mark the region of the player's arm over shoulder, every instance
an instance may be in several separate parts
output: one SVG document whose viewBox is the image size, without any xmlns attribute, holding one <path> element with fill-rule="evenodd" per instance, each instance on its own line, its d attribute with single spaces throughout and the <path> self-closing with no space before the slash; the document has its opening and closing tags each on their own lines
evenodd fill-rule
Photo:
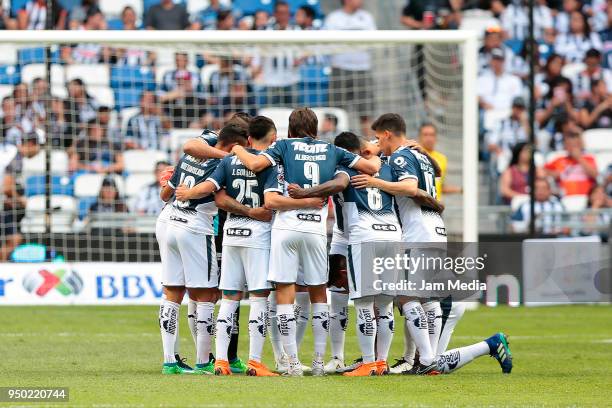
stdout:
<svg viewBox="0 0 612 408">
<path fill-rule="evenodd" d="M 347 188 L 350 183 L 350 175 L 347 170 L 342 169 L 338 169 L 334 178 L 322 184 L 308 188 L 302 188 L 295 184 L 290 184 L 288 187 L 288 192 L 290 197 L 299 199 L 300 198 L 304 198 L 319 197 L 324 198 L 338 193 Z"/>
<path fill-rule="evenodd" d="M 228 153 L 213 146 L 216 144 L 216 135 L 211 132 L 209 137 L 205 134 L 201 136 L 189 139 L 183 146 L 183 151 L 184 153 L 203 160 L 213 158 L 223 158 L 228 155 Z"/>
</svg>

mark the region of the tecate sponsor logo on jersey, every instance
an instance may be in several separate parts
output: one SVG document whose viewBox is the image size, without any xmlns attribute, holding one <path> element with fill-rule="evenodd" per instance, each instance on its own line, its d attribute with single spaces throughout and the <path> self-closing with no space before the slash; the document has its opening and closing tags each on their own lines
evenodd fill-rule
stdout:
<svg viewBox="0 0 612 408">
<path fill-rule="evenodd" d="M 298 219 L 302 221 L 315 222 L 321 222 L 321 216 L 318 214 L 308 214 L 298 213 L 297 216 Z"/>
<path fill-rule="evenodd" d="M 248 237 L 252 235 L 252 231 L 251 229 L 243 228 L 229 228 L 225 231 L 227 236 Z"/>
<path fill-rule="evenodd" d="M 75 271 L 61 268 L 53 271 L 46 269 L 39 269 L 38 271 L 29 273 L 24 276 L 22 283 L 25 290 L 38 296 L 43 297 L 52 291 L 56 291 L 64 296 L 77 295 L 83 290 L 83 280 L 79 274 Z"/>
<path fill-rule="evenodd" d="M 391 224 L 373 224 L 372 227 L 373 230 L 378 231 L 397 231 L 397 227 L 395 225 Z"/>
</svg>

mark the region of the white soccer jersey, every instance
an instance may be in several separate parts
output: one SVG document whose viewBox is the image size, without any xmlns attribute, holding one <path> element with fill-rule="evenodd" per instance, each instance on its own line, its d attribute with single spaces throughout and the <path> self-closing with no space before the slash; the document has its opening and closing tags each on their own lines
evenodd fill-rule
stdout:
<svg viewBox="0 0 612 408">
<path fill-rule="evenodd" d="M 396 196 L 400 219 L 402 227 L 402 242 L 446 242 L 446 230 L 440 214 L 428 208 L 418 205 L 412 198 L 405 196 Z M 426 156 L 415 150 L 402 146 L 395 151 L 389 158 L 389 164 L 393 170 L 394 176 L 394 181 L 400 181 L 410 178 L 418 180 L 418 188 L 425 191 L 433 197 L 436 198 L 435 179 L 435 172 L 433 166 Z"/>
</svg>

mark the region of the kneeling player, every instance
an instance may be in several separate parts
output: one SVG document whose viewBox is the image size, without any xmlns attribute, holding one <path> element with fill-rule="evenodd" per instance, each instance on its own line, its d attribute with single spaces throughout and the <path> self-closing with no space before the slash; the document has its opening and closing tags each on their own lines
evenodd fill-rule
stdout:
<svg viewBox="0 0 612 408">
<path fill-rule="evenodd" d="M 179 199 L 195 199 L 203 197 L 224 188 L 228 195 L 251 209 L 248 216 L 230 213 L 224 225 L 224 239 L 222 255 L 220 288 L 224 293 L 217 319 L 217 327 L 215 373 L 219 375 L 230 375 L 231 371 L 228 359 L 228 348 L 233 325 L 239 322 L 233 322 L 245 285 L 250 293 L 250 305 L 249 325 L 250 347 L 247 374 L 255 376 L 277 376 L 261 363 L 261 357 L 266 335 L 268 314 L 267 299 L 271 286 L 267 279 L 269 260 L 271 220 L 271 211 L 262 207 L 265 191 L 278 191 L 278 180 L 276 168 L 269 168 L 258 174 L 246 169 L 236 156 L 228 156 L 222 160 L 215 171 L 206 181 L 191 188 L 179 187 L 176 193 Z M 255 153 L 268 147 L 276 138 L 276 129 L 272 121 L 265 117 L 254 117 L 249 126 L 249 140 L 251 147 L 250 151 Z"/>
<path fill-rule="evenodd" d="M 191 300 L 196 301 L 196 366 L 194 372 L 200 374 L 212 374 L 214 370 L 209 357 L 214 326 L 213 321 L 214 303 L 217 299 L 218 271 L 213 235 L 213 218 L 217 211 L 214 201 L 211 196 L 206 198 L 183 201 L 176 199 L 170 204 L 166 205 L 159 216 L 156 231 L 162 262 L 162 275 L 165 297 L 161 304 L 159 318 L 164 354 L 164 365 L 161 373 L 168 374 L 182 373 L 186 371 L 177 364 L 174 350 L 177 333 L 179 307 L 186 287 Z M 168 202 L 172 197 L 177 186 L 181 184 L 192 186 L 207 179 L 219 163 L 219 159 L 200 160 L 188 155 L 183 155 L 176 167 L 172 177 L 161 191 L 161 199 Z M 227 126 L 221 131 L 216 147 L 229 152 L 235 144 L 246 145 L 246 132 L 237 126 Z"/>
</svg>

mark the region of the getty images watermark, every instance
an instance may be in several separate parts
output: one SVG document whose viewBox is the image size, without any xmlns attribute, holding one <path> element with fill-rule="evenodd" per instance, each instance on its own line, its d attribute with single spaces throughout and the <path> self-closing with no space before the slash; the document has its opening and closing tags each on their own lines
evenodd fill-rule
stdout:
<svg viewBox="0 0 612 408">
<path fill-rule="evenodd" d="M 352 265 L 349 269 L 349 284 L 359 296 L 383 294 L 423 298 L 444 298 L 451 296 L 453 300 L 489 300 L 502 296 L 508 297 L 510 303 L 609 303 L 612 298 L 612 277 L 610 263 L 612 248 L 608 242 L 555 241 L 536 240 L 523 242 L 449 243 L 421 243 L 379 242 L 351 245 L 350 254 Z"/>
</svg>

